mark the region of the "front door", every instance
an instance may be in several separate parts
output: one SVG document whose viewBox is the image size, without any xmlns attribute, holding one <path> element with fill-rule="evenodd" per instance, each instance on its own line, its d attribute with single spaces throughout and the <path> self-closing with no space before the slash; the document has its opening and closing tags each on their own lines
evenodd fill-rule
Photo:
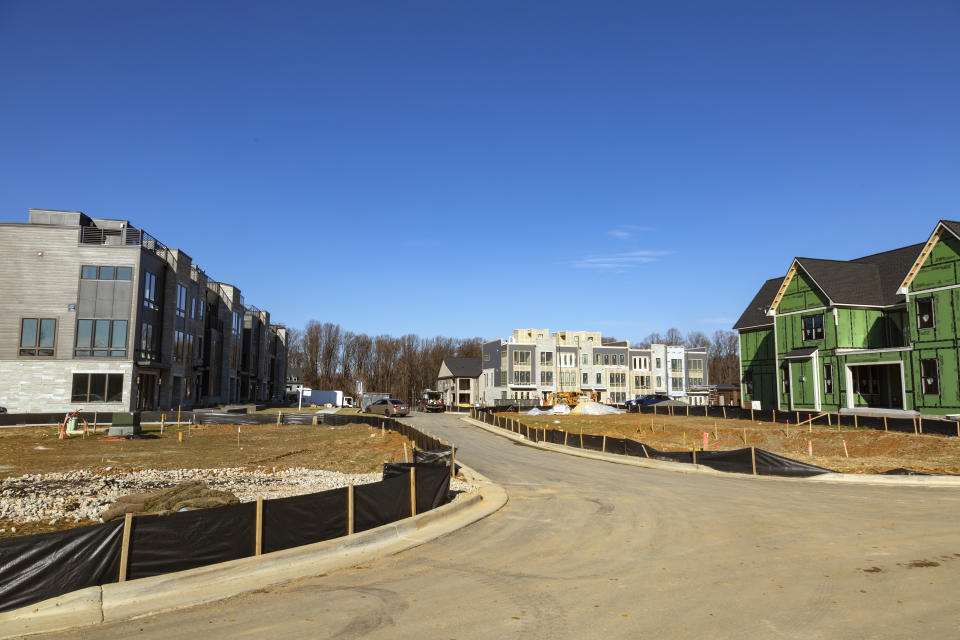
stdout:
<svg viewBox="0 0 960 640">
<path fill-rule="evenodd" d="M 137 410 L 142 411 L 150 411 L 155 410 L 156 404 L 157 378 L 156 374 L 148 374 L 142 373 L 138 376 L 137 389 Z"/>
<path fill-rule="evenodd" d="M 791 377 L 790 381 L 791 399 L 792 408 L 799 409 L 816 409 L 815 379 L 813 368 L 813 359 L 793 359 L 790 364 Z"/>
</svg>

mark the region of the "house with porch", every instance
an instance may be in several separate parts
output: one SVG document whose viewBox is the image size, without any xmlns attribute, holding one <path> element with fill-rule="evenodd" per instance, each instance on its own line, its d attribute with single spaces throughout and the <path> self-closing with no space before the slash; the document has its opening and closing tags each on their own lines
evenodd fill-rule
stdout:
<svg viewBox="0 0 960 640">
<path fill-rule="evenodd" d="M 847 261 L 795 257 L 784 277 L 767 280 L 734 326 L 740 335 L 741 391 L 744 406 L 825 412 L 870 412 L 904 414 L 960 415 L 960 389 L 958 383 L 960 300 L 960 222 L 940 221 L 926 242 Z"/>
</svg>

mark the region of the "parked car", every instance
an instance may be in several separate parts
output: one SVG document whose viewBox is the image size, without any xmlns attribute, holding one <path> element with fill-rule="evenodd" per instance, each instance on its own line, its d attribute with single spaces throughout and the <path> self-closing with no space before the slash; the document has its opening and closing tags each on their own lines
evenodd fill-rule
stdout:
<svg viewBox="0 0 960 640">
<path fill-rule="evenodd" d="M 407 416 L 409 413 L 409 408 L 407 404 L 400 400 L 391 398 L 386 398 L 376 401 L 367 408 L 367 413 L 375 413 L 384 415 L 388 417 L 401 416 Z"/>
<path fill-rule="evenodd" d="M 672 399 L 669 396 L 661 394 L 647 394 L 638 397 L 625 403 L 627 407 L 650 406 Z"/>
</svg>

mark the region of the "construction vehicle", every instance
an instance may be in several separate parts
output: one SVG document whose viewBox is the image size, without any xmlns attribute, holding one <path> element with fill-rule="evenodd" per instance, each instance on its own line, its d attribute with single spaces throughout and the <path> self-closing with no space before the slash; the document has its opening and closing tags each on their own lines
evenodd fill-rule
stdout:
<svg viewBox="0 0 960 640">
<path fill-rule="evenodd" d="M 565 404 L 572 407 L 583 402 L 599 400 L 599 393 L 597 392 L 573 391 L 575 392 L 556 392 L 548 395 L 547 403 L 552 405 Z"/>
</svg>

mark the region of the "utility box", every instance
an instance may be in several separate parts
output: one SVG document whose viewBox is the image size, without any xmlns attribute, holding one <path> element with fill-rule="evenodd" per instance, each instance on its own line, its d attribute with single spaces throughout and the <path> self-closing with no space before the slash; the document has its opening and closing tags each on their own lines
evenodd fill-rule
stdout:
<svg viewBox="0 0 960 640">
<path fill-rule="evenodd" d="M 141 435 L 141 426 L 140 422 L 141 416 L 139 412 L 130 413 L 122 412 L 116 412 L 112 414 L 111 426 L 108 430 L 108 436 L 116 436 Z"/>
</svg>

